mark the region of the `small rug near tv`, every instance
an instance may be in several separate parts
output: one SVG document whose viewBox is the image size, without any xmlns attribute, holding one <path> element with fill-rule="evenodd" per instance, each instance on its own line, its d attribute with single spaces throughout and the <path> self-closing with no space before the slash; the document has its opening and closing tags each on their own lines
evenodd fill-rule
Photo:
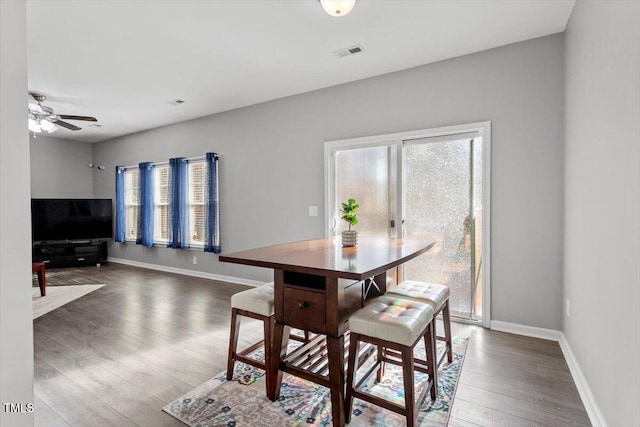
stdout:
<svg viewBox="0 0 640 427">
<path fill-rule="evenodd" d="M 252 426 L 332 426 L 330 394 L 327 388 L 285 373 L 283 377 L 279 401 L 272 402 L 266 397 L 264 371 L 238 362 L 234 370 L 233 381 L 227 381 L 223 372 L 164 407 L 164 411 L 192 427 L 207 427 L 222 426 L 229 427 Z M 454 359 L 451 364 L 443 363 L 438 372 L 438 398 L 432 403 L 428 397 L 420 409 L 417 422 L 419 426 L 446 426 L 448 419 L 469 337 L 456 337 L 453 343 Z M 406 425 L 405 418 L 400 415 L 355 398 L 350 427 L 380 426 L 391 427 Z M 371 392 L 400 403 L 404 402 L 402 372 L 399 367 L 388 364 L 383 381 L 376 385 L 373 378 L 367 385 Z M 416 372 L 416 392 L 420 391 L 427 376 Z"/>
<path fill-rule="evenodd" d="M 88 285 L 96 284 L 91 279 L 92 272 L 105 267 L 87 266 L 85 267 L 74 267 L 46 269 L 46 275 L 47 287 L 52 286 Z M 37 278 L 35 273 L 32 275 L 34 287 L 37 283 Z"/>
<path fill-rule="evenodd" d="M 39 287 L 32 287 L 33 293 L 32 299 L 33 301 L 33 320 L 72 301 L 92 292 L 106 285 L 103 284 L 94 284 L 92 285 L 49 286 L 46 287 L 46 296 L 41 297 Z"/>
</svg>

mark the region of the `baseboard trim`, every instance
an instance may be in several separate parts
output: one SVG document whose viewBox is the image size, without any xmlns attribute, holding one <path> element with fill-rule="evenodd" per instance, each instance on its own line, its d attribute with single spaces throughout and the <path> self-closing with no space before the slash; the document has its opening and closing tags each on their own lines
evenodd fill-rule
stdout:
<svg viewBox="0 0 640 427">
<path fill-rule="evenodd" d="M 558 342 L 566 361 L 590 420 L 594 427 L 608 427 L 584 375 L 563 332 L 554 330 L 492 320 L 490 329 L 498 331 L 536 338 L 549 340 Z"/>
<path fill-rule="evenodd" d="M 160 265 L 123 259 L 108 257 L 108 262 L 116 263 L 166 272 L 201 278 L 209 279 L 231 283 L 256 287 L 265 284 L 265 282 L 258 281 L 236 277 L 198 271 Z"/>
<path fill-rule="evenodd" d="M 606 421 L 599 407 L 584 375 L 579 365 L 564 333 L 561 333 L 559 343 L 575 383 L 591 422 L 594 427 L 607 427 Z"/>
<path fill-rule="evenodd" d="M 491 329 L 498 331 L 536 338 L 555 341 L 559 341 L 562 334 L 560 331 L 511 323 L 493 320 L 491 322 Z"/>
</svg>

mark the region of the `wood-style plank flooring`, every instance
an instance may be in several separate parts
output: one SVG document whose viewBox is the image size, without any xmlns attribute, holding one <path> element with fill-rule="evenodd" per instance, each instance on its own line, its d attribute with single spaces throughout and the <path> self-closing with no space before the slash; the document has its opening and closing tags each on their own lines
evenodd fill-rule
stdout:
<svg viewBox="0 0 640 427">
<path fill-rule="evenodd" d="M 228 341 L 231 295 L 247 288 L 243 286 L 109 263 L 94 267 L 48 270 L 47 275 L 48 286 L 71 284 L 106 284 L 107 286 L 34 320 L 35 372 L 35 426 L 185 426 L 180 422 L 163 412 L 161 407 L 225 369 Z M 591 425 L 558 344 L 553 342 L 517 336 L 456 323 L 453 327 L 454 334 L 473 329 L 454 402 L 449 426 L 468 426 Z M 243 321 L 240 345 L 247 345 L 261 338 L 262 327 L 253 320 Z"/>
</svg>

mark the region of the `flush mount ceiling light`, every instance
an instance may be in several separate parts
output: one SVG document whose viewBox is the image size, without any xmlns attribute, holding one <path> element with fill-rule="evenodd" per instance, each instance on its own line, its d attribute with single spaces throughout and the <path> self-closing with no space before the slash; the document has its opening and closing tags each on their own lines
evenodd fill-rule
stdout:
<svg viewBox="0 0 640 427">
<path fill-rule="evenodd" d="M 323 8 L 328 14 L 332 16 L 339 17 L 343 16 L 349 13 L 353 8 L 355 4 L 356 0 L 319 0 Z"/>
</svg>

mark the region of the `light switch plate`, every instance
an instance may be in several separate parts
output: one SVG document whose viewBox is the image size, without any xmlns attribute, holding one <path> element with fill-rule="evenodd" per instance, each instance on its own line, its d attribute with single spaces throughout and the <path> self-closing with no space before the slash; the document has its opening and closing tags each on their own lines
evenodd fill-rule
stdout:
<svg viewBox="0 0 640 427">
<path fill-rule="evenodd" d="M 312 217 L 317 217 L 318 215 L 318 206 L 309 206 L 309 216 Z"/>
</svg>

